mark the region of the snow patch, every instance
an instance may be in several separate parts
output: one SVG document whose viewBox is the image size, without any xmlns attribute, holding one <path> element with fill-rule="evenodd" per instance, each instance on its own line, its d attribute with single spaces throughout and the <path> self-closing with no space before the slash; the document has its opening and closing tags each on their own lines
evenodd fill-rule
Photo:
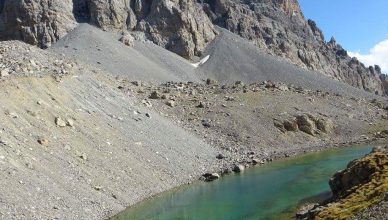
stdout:
<svg viewBox="0 0 388 220">
<path fill-rule="evenodd" d="M 205 63 L 209 60 L 210 56 L 211 55 L 208 55 L 202 59 L 197 63 L 191 64 L 193 66 L 196 68 L 197 68 Z"/>
</svg>

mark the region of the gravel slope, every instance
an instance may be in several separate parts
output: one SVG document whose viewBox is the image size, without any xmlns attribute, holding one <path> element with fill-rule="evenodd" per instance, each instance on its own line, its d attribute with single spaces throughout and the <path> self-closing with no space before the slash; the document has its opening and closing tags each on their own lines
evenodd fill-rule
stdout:
<svg viewBox="0 0 388 220">
<path fill-rule="evenodd" d="M 149 42 L 136 41 L 133 48 L 125 45 L 119 41 L 119 35 L 103 31 L 88 24 L 80 24 L 79 26 L 51 47 L 49 50 L 60 54 L 64 54 L 70 57 L 101 69 L 114 75 L 125 76 L 134 79 L 146 81 L 162 82 L 167 81 L 200 81 L 194 72 L 194 68 L 190 64 L 190 62 L 179 56 L 161 47 Z"/>
<path fill-rule="evenodd" d="M 114 75 L 127 77 L 132 79 L 153 82 L 180 81 L 188 81 L 199 82 L 209 77 L 224 83 L 237 81 L 252 82 L 270 80 L 276 82 L 282 82 L 309 89 L 318 89 L 350 96 L 372 98 L 376 96 L 318 73 L 305 70 L 288 63 L 280 58 L 274 57 L 262 51 L 252 43 L 224 29 L 219 28 L 220 35 L 208 46 L 203 56 L 210 55 L 210 59 L 203 65 L 198 68 L 194 68 L 189 61 L 154 44 L 149 42 L 136 41 L 133 48 L 127 46 L 118 41 L 119 36 L 99 29 L 87 24 L 80 24 L 76 29 L 48 49 L 58 54 L 64 54 Z"/>
<path fill-rule="evenodd" d="M 211 170 L 216 154 L 212 147 L 150 110 L 136 104 L 130 93 L 123 94 L 112 86 L 103 76 L 85 74 L 76 77 L 68 76 L 57 82 L 51 77 L 10 79 L 1 83 L 0 98 L 0 173 L 2 177 L 0 183 L 0 219 L 104 219 L 122 210 L 129 205 L 158 193 L 191 181 L 206 171 Z M 73 127 L 56 125 L 56 117 L 60 117 L 64 121 L 73 120 Z M 41 145 L 38 140 L 43 140 Z"/>
<path fill-rule="evenodd" d="M 259 49 L 252 43 L 243 38 L 224 29 L 219 28 L 220 35 L 210 44 L 204 53 L 205 56 L 210 54 L 210 59 L 202 66 L 196 70 L 199 73 L 203 73 L 207 76 L 214 78 L 222 82 L 232 82 L 240 80 L 246 82 L 252 82 L 270 80 L 276 82 L 283 82 L 287 84 L 293 84 L 304 88 L 316 90 L 317 89 L 353 96 L 372 97 L 374 95 L 335 80 L 318 73 L 304 70 L 284 61 L 280 58 L 269 55 Z"/>
</svg>

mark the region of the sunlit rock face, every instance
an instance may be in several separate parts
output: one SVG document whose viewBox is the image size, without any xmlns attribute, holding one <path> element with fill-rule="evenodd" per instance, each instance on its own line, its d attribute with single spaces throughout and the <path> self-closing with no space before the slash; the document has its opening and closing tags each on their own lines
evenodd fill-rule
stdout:
<svg viewBox="0 0 388 220">
<path fill-rule="evenodd" d="M 375 67 L 369 68 L 365 66 L 357 60 L 348 56 L 347 51 L 342 48 L 333 38 L 328 42 L 325 41 L 323 34 L 314 21 L 305 19 L 299 5 L 298 0 L 253 0 L 249 1 L 235 0 L 201 0 L 204 10 L 212 20 L 216 24 L 229 30 L 247 39 L 252 41 L 259 47 L 274 55 L 282 57 L 297 65 L 311 70 L 315 70 L 335 79 L 349 84 L 356 87 L 381 95 L 387 94 L 380 78 L 381 72 Z"/>
<path fill-rule="evenodd" d="M 1 40 L 12 39 L 18 39 L 44 48 L 49 46 L 63 36 L 69 31 L 76 26 L 77 22 L 88 22 L 101 28 L 107 30 L 121 30 L 123 29 L 144 31 L 153 42 L 170 50 L 186 58 L 191 58 L 196 55 L 200 55 L 207 44 L 215 38 L 216 32 L 213 25 L 200 6 L 192 0 L 114 0 L 110 1 L 94 0 L 0 0 L 0 7 L 1 11 L 0 20 Z"/>
<path fill-rule="evenodd" d="M 382 82 L 387 78 L 381 77 L 380 67 L 366 67 L 356 59 L 349 57 L 346 51 L 333 38 L 326 42 L 322 33 L 313 20 L 305 20 L 297 0 L 151 0 L 112 0 L 108 1 L 100 0 L 0 0 L 0 40 L 16 39 L 45 48 L 62 37 L 76 26 L 80 22 L 88 22 L 102 29 L 111 31 L 134 30 L 144 32 L 147 38 L 159 45 L 183 57 L 190 59 L 196 56 L 201 56 L 205 48 L 217 35 L 214 25 L 218 25 L 247 39 L 254 42 L 258 47 L 273 55 L 281 57 L 301 67 L 320 72 L 337 80 L 379 95 L 387 94 L 387 83 Z"/>
</svg>

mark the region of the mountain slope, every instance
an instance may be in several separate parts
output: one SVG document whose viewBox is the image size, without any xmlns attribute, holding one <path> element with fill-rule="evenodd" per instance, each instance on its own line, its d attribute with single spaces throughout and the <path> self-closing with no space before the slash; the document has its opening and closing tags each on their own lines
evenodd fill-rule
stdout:
<svg viewBox="0 0 388 220">
<path fill-rule="evenodd" d="M 356 59 L 349 57 L 346 51 L 333 38 L 328 42 L 326 42 L 322 33 L 314 21 L 305 19 L 299 5 L 297 0 L 252 0 L 248 1 L 234 0 L 217 0 L 213 1 L 204 1 L 204 9 L 215 24 L 254 42 L 260 48 L 271 54 L 281 57 L 297 65 L 308 69 L 317 71 L 351 85 L 379 95 L 385 94 L 385 87 L 381 81 L 385 81 L 378 66 L 372 67 L 366 67 Z"/>
<path fill-rule="evenodd" d="M 16 42 L 0 42 L 0 51 L 8 47 L 2 58 L 16 66 L 20 65 L 24 69 L 24 61 L 34 60 L 35 66 L 47 66 L 35 72 L 36 76 L 27 76 L 20 70 L 1 80 L 0 101 L 0 173 L 2 177 L 0 183 L 0 219 L 104 219 L 145 198 L 189 182 L 214 167 L 216 152 L 214 148 L 142 104 L 135 96 L 136 92 L 123 93 L 115 87 L 117 78 L 77 62 L 61 58 L 64 65 L 72 63 L 71 74 L 60 75 L 51 70 L 59 58 L 55 54 Z M 19 58 L 13 59 L 10 54 L 17 54 Z"/>
<path fill-rule="evenodd" d="M 204 75 L 214 78 L 224 83 L 227 82 L 242 81 L 247 82 L 264 81 L 269 80 L 275 82 L 282 82 L 287 84 L 291 84 L 312 90 L 320 90 L 333 92 L 349 96 L 360 97 L 373 97 L 374 95 L 340 82 L 332 77 L 323 75 L 317 72 L 305 70 L 293 65 L 278 57 L 272 56 L 262 51 L 256 49 L 256 45 L 247 41 L 239 36 L 228 31 L 220 29 L 217 37 L 205 50 L 204 54 L 210 55 L 210 59 L 203 65 L 196 69 L 197 73 L 203 72 Z"/>
<path fill-rule="evenodd" d="M 124 30 L 144 32 L 148 39 L 161 46 L 183 57 L 190 59 L 202 55 L 206 47 L 218 35 L 214 25 L 225 28 L 253 42 L 260 48 L 271 54 L 281 57 L 299 66 L 328 75 L 353 86 L 380 95 L 386 94 L 387 78 L 382 75 L 379 67 L 366 67 L 357 60 L 348 56 L 346 51 L 333 39 L 328 42 L 325 41 L 322 33 L 314 22 L 310 20 L 306 21 L 301 11 L 297 0 L 251 0 L 247 1 L 235 0 L 118 0 L 105 1 L 89 0 L 43 1 L 31 0 L 0 0 L 0 40 L 17 39 L 45 48 L 61 38 L 80 22 L 87 22 L 104 30 L 120 31 Z"/>
<path fill-rule="evenodd" d="M 194 67 L 185 59 L 148 41 L 149 42 L 136 41 L 133 48 L 125 45 L 119 41 L 119 35 L 103 31 L 93 26 L 86 24 L 81 24 L 63 38 L 54 44 L 48 50 L 60 54 L 64 54 L 70 57 L 88 64 L 95 67 L 119 76 L 125 76 L 134 80 L 151 81 L 163 82 L 168 81 L 199 81 L 200 77 L 194 73 Z"/>
</svg>

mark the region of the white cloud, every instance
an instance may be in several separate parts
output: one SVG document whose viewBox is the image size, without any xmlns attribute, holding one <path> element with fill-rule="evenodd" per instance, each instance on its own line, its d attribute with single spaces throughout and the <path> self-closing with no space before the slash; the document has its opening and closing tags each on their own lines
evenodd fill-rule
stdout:
<svg viewBox="0 0 388 220">
<path fill-rule="evenodd" d="M 362 62 L 367 66 L 372 66 L 376 64 L 380 66 L 382 70 L 383 73 L 388 74 L 388 39 L 376 44 L 371 50 L 370 48 L 369 54 L 362 54 L 359 52 L 348 52 L 349 56 L 354 57 L 355 57 Z"/>
</svg>

